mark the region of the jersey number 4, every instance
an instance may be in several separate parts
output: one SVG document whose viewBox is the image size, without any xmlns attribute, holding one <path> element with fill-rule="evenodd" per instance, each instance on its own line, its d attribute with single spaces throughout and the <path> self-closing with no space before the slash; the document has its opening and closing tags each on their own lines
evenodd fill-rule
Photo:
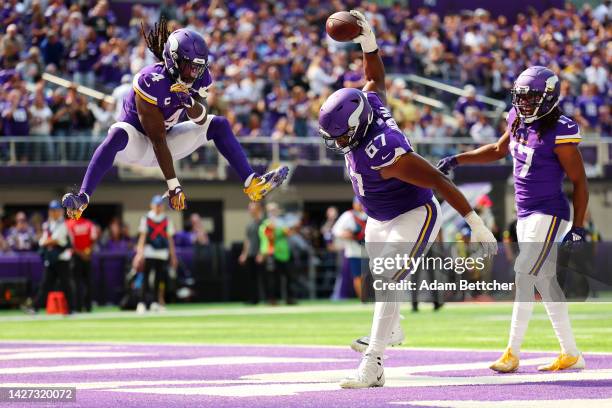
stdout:
<svg viewBox="0 0 612 408">
<path fill-rule="evenodd" d="M 510 146 L 511 152 L 514 159 L 514 174 L 521 178 L 525 177 L 528 173 L 531 166 L 534 154 L 534 149 L 526 146 L 522 144 L 511 141 Z M 517 175 L 518 164 L 521 164 L 521 168 L 519 173 Z"/>
</svg>

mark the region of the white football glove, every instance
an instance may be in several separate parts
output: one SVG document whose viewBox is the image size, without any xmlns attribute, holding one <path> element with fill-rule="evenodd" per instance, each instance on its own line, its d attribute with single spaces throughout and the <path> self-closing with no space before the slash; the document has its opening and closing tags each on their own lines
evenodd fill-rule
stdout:
<svg viewBox="0 0 612 408">
<path fill-rule="evenodd" d="M 498 244 L 496 239 L 492 232 L 487 228 L 481 218 L 473 211 L 465 216 L 465 219 L 471 230 L 471 242 L 480 243 L 483 248 L 484 257 L 496 255 L 498 251 Z"/>
<path fill-rule="evenodd" d="M 356 10 L 351 10 L 350 14 L 357 19 L 357 23 L 361 28 L 361 34 L 352 40 L 354 42 L 360 44 L 363 52 L 366 53 L 370 53 L 376 51 L 378 48 L 375 35 L 370 25 L 363 14 Z"/>
</svg>

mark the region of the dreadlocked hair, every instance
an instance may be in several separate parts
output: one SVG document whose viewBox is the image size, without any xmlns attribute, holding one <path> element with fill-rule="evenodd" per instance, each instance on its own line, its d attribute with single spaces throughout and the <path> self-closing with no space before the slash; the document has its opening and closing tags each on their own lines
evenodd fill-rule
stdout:
<svg viewBox="0 0 612 408">
<path fill-rule="evenodd" d="M 154 25 L 153 29 L 149 30 L 149 32 L 145 34 L 145 29 L 143 21 L 141 23 L 141 31 L 145 40 L 146 44 L 148 48 L 154 55 L 159 61 L 163 61 L 163 54 L 164 46 L 170 34 L 167 28 L 167 20 L 163 13 L 160 17 L 159 22 Z"/>
<path fill-rule="evenodd" d="M 541 140 L 541 136 L 555 127 L 559 119 L 563 115 L 563 111 L 557 106 L 543 117 L 537 120 L 538 125 L 537 130 L 538 139 Z M 511 135 L 515 136 L 517 131 L 523 124 L 521 119 L 517 115 L 511 125 Z"/>
<path fill-rule="evenodd" d="M 538 137 L 553 129 L 558 122 L 559 118 L 563 115 L 563 111 L 557 106 L 556 106 L 546 115 L 537 122 L 539 123 L 538 130 Z"/>
</svg>

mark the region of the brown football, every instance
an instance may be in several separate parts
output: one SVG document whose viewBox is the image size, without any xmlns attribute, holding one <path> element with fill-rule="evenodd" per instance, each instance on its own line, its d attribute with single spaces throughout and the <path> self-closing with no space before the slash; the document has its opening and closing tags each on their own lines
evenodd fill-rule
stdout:
<svg viewBox="0 0 612 408">
<path fill-rule="evenodd" d="M 350 41 L 361 34 L 361 28 L 357 23 L 357 19 L 348 12 L 346 11 L 340 11 L 342 12 L 337 12 L 328 17 L 326 24 L 326 31 L 330 37 L 337 41 L 344 42 Z"/>
</svg>

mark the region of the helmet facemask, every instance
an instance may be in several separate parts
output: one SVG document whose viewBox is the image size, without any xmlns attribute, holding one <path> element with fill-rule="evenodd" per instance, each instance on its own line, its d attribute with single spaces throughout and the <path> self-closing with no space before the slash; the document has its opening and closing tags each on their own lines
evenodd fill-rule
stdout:
<svg viewBox="0 0 612 408">
<path fill-rule="evenodd" d="M 360 131 L 359 115 L 361 110 L 356 110 L 357 114 L 348 119 L 350 124 L 356 118 L 357 122 L 354 126 L 350 126 L 347 132 L 338 136 L 333 136 L 320 127 L 319 132 L 324 141 L 327 148 L 337 153 L 345 155 L 358 146 L 361 141 L 362 136 L 366 134 L 369 126 L 373 119 L 373 111 L 369 114 L 363 131 Z"/>
<path fill-rule="evenodd" d="M 185 83 L 190 84 L 194 82 L 202 76 L 206 71 L 209 65 L 207 61 L 202 59 L 197 58 L 192 61 L 187 59 L 181 58 L 176 54 L 176 64 L 178 68 L 178 75 L 180 80 Z"/>
<path fill-rule="evenodd" d="M 325 146 L 329 149 L 333 151 L 344 155 L 348 153 L 355 147 L 359 144 L 359 140 L 356 136 L 355 138 L 357 127 L 352 127 L 344 134 L 337 137 L 332 136 L 323 129 L 319 129 L 319 133 L 324 140 Z M 367 124 L 366 129 L 367 131 Z"/>
</svg>

